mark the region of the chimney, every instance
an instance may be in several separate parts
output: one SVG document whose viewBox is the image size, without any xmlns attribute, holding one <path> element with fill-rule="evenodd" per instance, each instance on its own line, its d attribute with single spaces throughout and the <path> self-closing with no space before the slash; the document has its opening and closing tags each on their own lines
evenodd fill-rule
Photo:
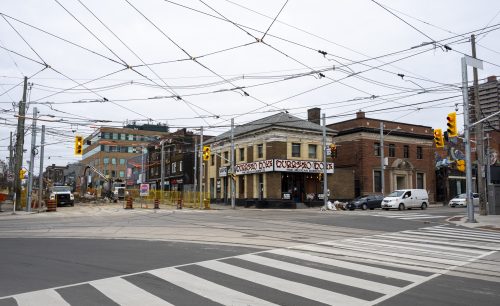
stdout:
<svg viewBox="0 0 500 306">
<path fill-rule="evenodd" d="M 487 79 L 488 84 L 490 82 L 496 82 L 497 80 L 497 78 L 494 74 L 493 76 L 489 76 Z"/>
<path fill-rule="evenodd" d="M 310 108 L 312 109 L 308 109 L 307 113 L 308 115 L 308 121 L 309 121 L 316 124 L 320 125 L 320 115 L 321 109 L 319 108 Z"/>
<path fill-rule="evenodd" d="M 360 110 L 360 112 L 359 110 L 356 114 L 356 119 L 364 119 L 365 117 L 365 112 L 364 112 Z"/>
</svg>

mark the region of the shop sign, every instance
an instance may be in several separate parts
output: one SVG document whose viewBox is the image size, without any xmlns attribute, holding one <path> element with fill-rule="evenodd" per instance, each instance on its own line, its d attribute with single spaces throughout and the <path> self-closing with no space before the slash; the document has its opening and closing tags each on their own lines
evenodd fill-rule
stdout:
<svg viewBox="0 0 500 306">
<path fill-rule="evenodd" d="M 236 165 L 234 173 L 237 175 L 248 174 L 265 172 L 269 172 L 273 171 L 273 160 L 266 160 L 262 161 L 257 161 L 248 163 L 244 163 Z"/>
<path fill-rule="evenodd" d="M 227 176 L 228 168 L 226 167 L 220 167 L 219 170 L 219 177 L 225 177 Z"/>
<path fill-rule="evenodd" d="M 323 162 L 315 161 L 292 160 L 274 159 L 274 171 L 287 172 L 315 173 L 323 173 L 324 171 Z M 331 174 L 334 173 L 334 163 L 327 163 L 327 173 Z"/>
<path fill-rule="evenodd" d="M 219 193 L 221 190 L 221 179 L 217 179 L 216 182 L 216 191 Z"/>
</svg>

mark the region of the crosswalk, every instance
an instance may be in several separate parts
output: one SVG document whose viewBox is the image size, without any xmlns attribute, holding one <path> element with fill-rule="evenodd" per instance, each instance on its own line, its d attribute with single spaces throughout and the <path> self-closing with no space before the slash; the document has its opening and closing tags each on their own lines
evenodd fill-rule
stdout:
<svg viewBox="0 0 500 306">
<path fill-rule="evenodd" d="M 500 250 L 500 234 L 456 227 L 440 226 L 324 242 L 270 250 L 172 267 L 168 267 L 60 287 L 19 294 L 0 298 L 0 304 L 9 302 L 13 305 L 80 305 L 82 300 L 89 305 L 282 305 L 374 305 L 445 273 L 475 262 Z M 500 280 L 500 271 L 490 271 L 490 276 Z"/>
<path fill-rule="evenodd" d="M 441 215 L 437 215 L 421 213 L 413 212 L 377 212 L 373 213 L 366 213 L 371 216 L 382 217 L 394 219 L 407 220 L 427 220 L 443 218 L 447 217 L 449 216 Z"/>
</svg>

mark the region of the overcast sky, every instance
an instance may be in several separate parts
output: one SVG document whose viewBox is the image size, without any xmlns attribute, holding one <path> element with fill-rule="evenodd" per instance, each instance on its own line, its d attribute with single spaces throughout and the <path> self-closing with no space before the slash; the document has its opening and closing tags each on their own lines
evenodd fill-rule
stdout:
<svg viewBox="0 0 500 306">
<path fill-rule="evenodd" d="M 73 156 L 73 138 L 75 134 L 87 136 L 98 126 L 122 126 L 128 122 L 169 124 L 171 131 L 184 127 L 193 130 L 203 125 L 206 134 L 217 135 L 227 130 L 232 117 L 236 125 L 284 111 L 305 119 L 308 108 L 320 107 L 327 118 L 327 124 L 354 118 L 355 111 L 364 110 L 367 117 L 425 125 L 437 128 L 446 126 L 446 114 L 458 108 L 460 123 L 462 110 L 460 59 L 466 54 L 471 55 L 470 34 L 477 34 L 477 56 L 484 61 L 484 69 L 479 72 L 479 79 L 500 74 L 500 2 L 491 0 L 467 1 L 448 0 L 390 1 L 346 0 L 342 1 L 296 0 L 284 1 L 202 0 L 104 0 L 2 0 L 0 22 L 0 160 L 8 157 L 9 132 L 15 132 L 23 77 L 30 76 L 29 107 L 26 115 L 31 117 L 35 106 L 47 129 L 46 164 L 64 165 L 78 159 Z M 27 131 L 24 149 L 29 148 L 31 134 Z"/>
</svg>

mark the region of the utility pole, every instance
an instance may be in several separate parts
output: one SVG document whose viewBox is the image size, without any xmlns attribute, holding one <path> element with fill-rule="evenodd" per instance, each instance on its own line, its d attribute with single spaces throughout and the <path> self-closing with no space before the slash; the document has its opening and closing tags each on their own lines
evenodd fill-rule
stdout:
<svg viewBox="0 0 500 306">
<path fill-rule="evenodd" d="M 164 145 L 165 139 L 162 139 L 160 143 L 161 143 L 161 180 L 160 182 L 161 198 L 163 204 L 164 195 L 164 191 L 165 173 L 165 158 Z"/>
<path fill-rule="evenodd" d="M 41 210 L 43 195 L 42 197 L 43 189 L 43 173 L 44 155 L 45 135 L 45 125 L 42 125 L 41 135 L 40 154 L 40 160 L 39 181 L 39 196 L 38 194 L 39 201 L 38 210 L 40 211 Z"/>
<path fill-rule="evenodd" d="M 384 123 L 382 122 L 380 122 L 380 148 L 381 176 L 380 180 L 381 184 L 381 189 L 382 195 L 384 195 L 385 189 L 385 179 L 384 175 L 385 175 L 384 171 L 385 166 L 384 155 Z"/>
<path fill-rule="evenodd" d="M 235 179 L 234 168 L 235 162 L 235 158 L 234 131 L 234 118 L 231 118 L 231 143 L 230 162 L 231 176 L 230 181 L 230 185 L 231 191 L 230 189 L 231 197 L 231 205 L 232 209 L 235 209 Z"/>
<path fill-rule="evenodd" d="M 327 150 L 326 143 L 326 117 L 324 113 L 323 113 L 322 117 L 323 129 L 322 127 L 323 145 L 323 195 L 324 209 L 327 209 L 328 197 L 327 173 L 327 159 L 326 155 Z"/>
<path fill-rule="evenodd" d="M 13 149 L 13 134 L 11 130 L 10 135 L 9 154 L 9 160 L 8 169 L 9 169 L 8 173 L 14 178 L 13 161 L 13 153 L 12 155 Z M 14 180 L 8 184 L 9 186 L 9 196 L 12 195 L 13 190 Z"/>
<path fill-rule="evenodd" d="M 199 162 L 199 193 L 200 209 L 204 208 L 203 207 L 203 158 L 201 155 L 203 151 L 203 126 L 201 126 L 200 129 L 200 148 L 199 153 L 200 151 Z"/>
<path fill-rule="evenodd" d="M 26 201 L 26 210 L 27 212 L 31 212 L 31 203 L 33 187 L 34 171 L 34 163 L 36 147 L 36 127 L 37 109 L 35 106 L 33 109 L 32 133 L 31 144 L 30 157 L 30 161 L 28 175 L 28 187 Z"/>
<path fill-rule="evenodd" d="M 16 199 L 15 203 L 15 207 L 20 209 L 21 205 L 21 184 L 20 171 L 22 167 L 23 154 L 24 138 L 25 111 L 27 95 L 27 82 L 28 78 L 24 76 L 23 96 L 20 102 L 19 107 L 19 112 L 17 128 L 16 141 L 15 157 L 14 172 L 14 187 Z"/>
<path fill-rule="evenodd" d="M 484 173 L 484 163 L 483 127 L 483 123 L 477 123 L 475 126 L 476 153 L 477 159 L 477 179 L 478 193 L 480 197 L 480 215 L 488 215 L 485 198 L 486 192 L 486 187 Z M 479 100 L 478 72 L 476 67 L 473 67 L 473 71 L 474 97 L 474 105 L 475 121 L 477 122 L 481 120 L 481 108 Z M 476 53 L 475 34 L 471 35 L 472 55 L 473 58 L 476 58 Z"/>
<path fill-rule="evenodd" d="M 194 191 L 198 190 L 197 189 L 197 170 L 198 166 L 197 165 L 198 160 L 197 138 L 194 134 Z"/>
</svg>

